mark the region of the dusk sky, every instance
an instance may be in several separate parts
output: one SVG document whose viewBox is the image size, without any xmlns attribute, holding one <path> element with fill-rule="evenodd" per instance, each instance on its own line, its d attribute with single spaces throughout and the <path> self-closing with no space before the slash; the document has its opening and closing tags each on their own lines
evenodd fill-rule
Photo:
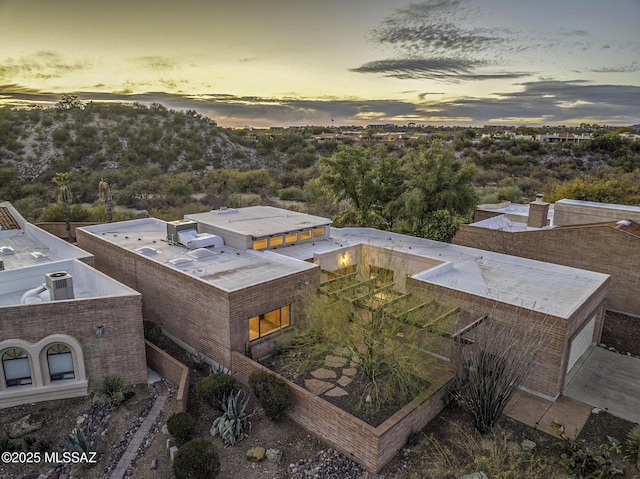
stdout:
<svg viewBox="0 0 640 479">
<path fill-rule="evenodd" d="M 224 2 L 215 0 L 109 0 L 0 0 L 0 105 L 54 104 L 65 94 L 76 94 L 82 101 L 157 102 L 174 109 L 193 109 L 225 126 L 341 125 L 413 122 L 436 125 L 532 124 L 539 125 L 594 123 L 625 126 L 640 123 L 640 0 L 527 0 L 430 0 L 422 3 L 402 0 L 237 0 Z"/>
</svg>

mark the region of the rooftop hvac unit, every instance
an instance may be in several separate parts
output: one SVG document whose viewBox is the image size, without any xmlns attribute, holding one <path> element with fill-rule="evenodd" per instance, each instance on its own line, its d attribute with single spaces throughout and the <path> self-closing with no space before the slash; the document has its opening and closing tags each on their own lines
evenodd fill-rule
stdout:
<svg viewBox="0 0 640 479">
<path fill-rule="evenodd" d="M 167 240 L 172 243 L 179 243 L 179 238 L 178 233 L 183 231 L 194 230 L 197 234 L 197 222 L 190 220 L 176 220 L 178 221 L 167 222 Z"/>
<path fill-rule="evenodd" d="M 45 274 L 46 283 L 46 287 L 49 291 L 51 300 L 55 301 L 60 300 L 73 299 L 74 297 L 73 284 L 71 275 L 64 271 Z"/>
</svg>

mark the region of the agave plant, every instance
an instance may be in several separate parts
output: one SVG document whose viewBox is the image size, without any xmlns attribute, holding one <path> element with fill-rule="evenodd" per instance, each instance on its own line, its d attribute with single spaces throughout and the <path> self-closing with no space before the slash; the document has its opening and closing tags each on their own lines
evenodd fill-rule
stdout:
<svg viewBox="0 0 640 479">
<path fill-rule="evenodd" d="M 69 446 L 70 450 L 83 453 L 96 452 L 99 446 L 100 436 L 100 431 L 92 442 L 82 429 L 75 427 L 71 433 L 65 436 L 65 443 Z"/>
<path fill-rule="evenodd" d="M 626 448 L 629 455 L 636 463 L 636 468 L 640 471 L 640 426 L 636 426 L 628 433 L 627 437 Z"/>
<path fill-rule="evenodd" d="M 235 444 L 247 436 L 245 433 L 245 429 L 250 426 L 249 418 L 255 414 L 255 412 L 249 414 L 245 413 L 249 398 L 240 390 L 235 394 L 229 395 L 223 402 L 223 414 L 214 421 L 212 428 L 216 430 L 221 437 L 226 446 Z"/>
</svg>

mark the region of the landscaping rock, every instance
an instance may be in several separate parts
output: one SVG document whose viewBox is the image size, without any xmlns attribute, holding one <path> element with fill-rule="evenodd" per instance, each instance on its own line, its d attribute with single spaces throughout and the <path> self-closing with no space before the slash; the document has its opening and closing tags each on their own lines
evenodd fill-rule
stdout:
<svg viewBox="0 0 640 479">
<path fill-rule="evenodd" d="M 152 470 L 153 470 L 157 469 L 158 465 L 158 460 L 157 458 L 153 458 L 151 462 L 151 466 L 150 466 Z"/>
<path fill-rule="evenodd" d="M 481 472 L 476 472 L 471 474 L 467 474 L 459 477 L 461 478 L 458 479 L 488 479 L 487 475 L 484 472 L 480 471 Z"/>
<path fill-rule="evenodd" d="M 266 456 L 268 460 L 273 462 L 278 463 L 281 461 L 283 452 L 280 450 L 269 448 L 266 452 Z"/>
<path fill-rule="evenodd" d="M 535 449 L 537 444 L 533 441 L 526 439 L 521 442 L 521 449 L 526 452 L 527 452 L 531 451 Z"/>
<path fill-rule="evenodd" d="M 170 457 L 172 462 L 173 461 L 177 452 L 178 452 L 178 447 L 176 446 L 172 446 L 169 451 L 170 453 Z"/>
<path fill-rule="evenodd" d="M 247 451 L 246 455 L 246 459 L 251 462 L 260 462 L 264 460 L 266 455 L 266 451 L 264 447 L 256 446 Z"/>
<path fill-rule="evenodd" d="M 30 414 L 10 424 L 9 429 L 9 434 L 12 439 L 18 438 L 38 430 L 42 428 L 44 422 L 40 419 L 32 418 Z"/>
</svg>

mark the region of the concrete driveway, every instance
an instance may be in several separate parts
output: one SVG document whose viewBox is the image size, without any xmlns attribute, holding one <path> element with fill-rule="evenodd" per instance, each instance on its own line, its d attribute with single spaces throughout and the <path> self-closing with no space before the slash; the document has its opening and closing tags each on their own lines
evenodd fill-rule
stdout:
<svg viewBox="0 0 640 479">
<path fill-rule="evenodd" d="M 611 414 L 636 423 L 640 423 L 640 359 L 613 352 L 600 347 L 593 346 L 587 351 L 570 372 L 570 378 L 562 394 L 593 406 L 608 410 Z"/>
</svg>

